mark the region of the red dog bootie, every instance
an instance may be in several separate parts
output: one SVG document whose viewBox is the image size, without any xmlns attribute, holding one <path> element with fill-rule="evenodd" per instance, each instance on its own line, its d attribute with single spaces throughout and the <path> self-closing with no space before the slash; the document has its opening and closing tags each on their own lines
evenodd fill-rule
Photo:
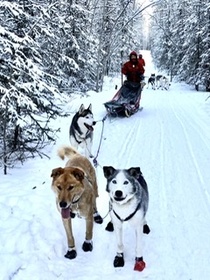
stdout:
<svg viewBox="0 0 210 280">
<path fill-rule="evenodd" d="M 146 264 L 143 260 L 143 257 L 137 258 L 136 256 L 135 262 L 136 260 L 134 268 L 135 271 L 143 271 L 146 266 Z"/>
</svg>

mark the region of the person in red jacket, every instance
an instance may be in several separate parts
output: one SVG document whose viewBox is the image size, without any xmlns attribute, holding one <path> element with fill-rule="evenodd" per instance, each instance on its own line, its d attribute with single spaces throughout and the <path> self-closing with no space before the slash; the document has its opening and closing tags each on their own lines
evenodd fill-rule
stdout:
<svg viewBox="0 0 210 280">
<path fill-rule="evenodd" d="M 130 60 L 125 63 L 122 67 L 121 72 L 127 77 L 127 81 L 129 82 L 140 83 L 144 78 L 143 74 L 144 74 L 145 71 L 143 65 L 139 63 L 137 55 L 138 54 L 134 51 L 132 51 L 129 56 Z"/>
<path fill-rule="evenodd" d="M 145 60 L 143 58 L 142 54 L 139 54 L 139 59 L 140 65 L 141 63 L 144 68 L 145 66 Z"/>
</svg>

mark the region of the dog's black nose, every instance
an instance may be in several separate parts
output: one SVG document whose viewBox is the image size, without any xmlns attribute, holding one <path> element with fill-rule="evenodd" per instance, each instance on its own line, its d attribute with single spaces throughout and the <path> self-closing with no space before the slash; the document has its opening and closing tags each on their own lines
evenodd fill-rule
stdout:
<svg viewBox="0 0 210 280">
<path fill-rule="evenodd" d="M 61 201 L 59 204 L 60 207 L 62 208 L 66 208 L 67 207 L 67 203 L 65 201 Z"/>
<path fill-rule="evenodd" d="M 122 191 L 118 190 L 115 192 L 115 196 L 118 198 L 122 197 L 123 194 Z"/>
<path fill-rule="evenodd" d="M 96 121 L 93 121 L 92 125 L 96 125 Z"/>
</svg>

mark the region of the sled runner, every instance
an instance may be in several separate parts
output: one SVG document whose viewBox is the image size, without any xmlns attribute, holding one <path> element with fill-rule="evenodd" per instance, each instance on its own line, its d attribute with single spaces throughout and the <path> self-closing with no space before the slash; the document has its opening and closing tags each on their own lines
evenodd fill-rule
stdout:
<svg viewBox="0 0 210 280">
<path fill-rule="evenodd" d="M 104 103 L 104 105 L 107 111 L 108 115 L 112 116 L 113 117 L 128 117 L 132 115 L 138 111 L 139 109 L 139 104 L 141 96 L 142 89 L 140 84 L 126 81 L 124 83 L 119 90 L 114 96 L 112 100 L 109 101 Z"/>
</svg>

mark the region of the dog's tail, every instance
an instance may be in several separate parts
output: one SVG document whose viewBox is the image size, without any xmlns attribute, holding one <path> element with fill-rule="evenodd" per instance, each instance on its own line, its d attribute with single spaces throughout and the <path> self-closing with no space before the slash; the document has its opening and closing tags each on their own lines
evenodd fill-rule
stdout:
<svg viewBox="0 0 210 280">
<path fill-rule="evenodd" d="M 59 157 L 63 160 L 64 160 L 65 156 L 69 158 L 70 158 L 74 155 L 79 153 L 76 151 L 76 150 L 69 146 L 64 146 L 60 148 L 59 148 L 57 152 Z"/>
</svg>

